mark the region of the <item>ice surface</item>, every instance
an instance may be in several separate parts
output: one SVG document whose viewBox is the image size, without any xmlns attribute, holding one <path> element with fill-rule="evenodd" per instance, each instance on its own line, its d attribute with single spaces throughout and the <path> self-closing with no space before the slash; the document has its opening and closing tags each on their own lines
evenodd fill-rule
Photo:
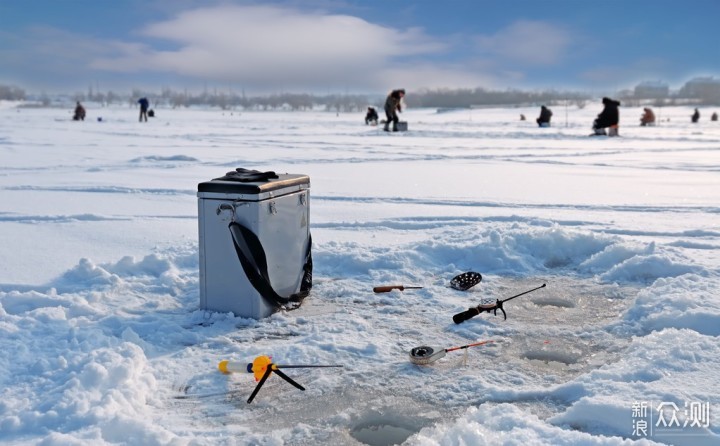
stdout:
<svg viewBox="0 0 720 446">
<path fill-rule="evenodd" d="M 362 114 L 162 110 L 146 124 L 137 123 L 135 108 L 89 109 L 86 122 L 72 122 L 67 110 L 19 108 L 7 103 L 0 105 L 0 236 L 3 258 L 0 270 L 0 441 L 16 444 L 366 444 L 407 437 L 406 444 L 519 444 L 576 445 L 657 444 L 707 445 L 720 443 L 720 205 L 720 126 L 710 122 L 690 125 L 691 107 L 665 107 L 658 127 L 636 127 L 642 108 L 622 107 L 621 138 L 587 137 L 597 107 L 558 109 L 553 127 L 541 129 L 518 117 L 538 112 L 535 108 L 481 109 L 438 113 L 434 110 L 406 110 L 411 131 L 393 135 L 363 124 Z M 258 321 L 199 310 L 196 186 L 236 167 L 308 174 L 310 178 L 315 286 L 302 308 Z M 216 364 L 223 359 L 247 362 L 264 353 L 280 363 L 343 364 L 343 369 L 289 369 L 285 372 L 308 389 L 303 392 L 272 376 L 251 405 L 245 403 L 255 384 L 250 374 L 220 375 Z M 682 423 L 700 403 L 710 404 L 707 425 L 636 435 L 632 408 L 645 402 L 654 417 L 661 402 L 676 403 Z M 486 299 L 504 299 L 546 282 L 547 287 L 505 303 L 508 319 L 484 313 L 456 326 L 451 316 Z M 453 352 L 428 367 L 410 364 L 407 352 L 419 345 L 457 346 L 489 339 L 491 344 Z M 483 282 L 463 293 L 448 287 L 451 277 L 470 270 L 483 273 Z M 423 289 L 374 294 L 371 287 L 389 284 L 420 285 Z"/>
</svg>

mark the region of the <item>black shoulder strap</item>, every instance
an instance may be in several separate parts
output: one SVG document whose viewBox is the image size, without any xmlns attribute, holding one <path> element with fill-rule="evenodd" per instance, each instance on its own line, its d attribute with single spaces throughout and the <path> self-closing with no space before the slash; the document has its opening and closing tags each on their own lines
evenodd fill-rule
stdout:
<svg viewBox="0 0 720 446">
<path fill-rule="evenodd" d="M 261 296 L 278 307 L 292 305 L 293 309 L 298 307 L 304 298 L 308 295 L 312 285 L 312 260 L 311 251 L 312 239 L 308 241 L 305 263 L 303 267 L 304 272 L 299 292 L 287 297 L 283 297 L 277 294 L 271 285 L 267 269 L 267 259 L 261 243 L 257 236 L 250 230 L 237 222 L 233 221 L 229 225 L 235 249 L 244 271 L 249 281 Z"/>
</svg>

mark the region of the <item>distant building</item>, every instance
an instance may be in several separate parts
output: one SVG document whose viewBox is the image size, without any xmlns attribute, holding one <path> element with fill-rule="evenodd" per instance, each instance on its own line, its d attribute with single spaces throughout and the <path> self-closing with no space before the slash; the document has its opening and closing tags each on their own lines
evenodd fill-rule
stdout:
<svg viewBox="0 0 720 446">
<path fill-rule="evenodd" d="M 713 77 L 698 77 L 689 81 L 680 89 L 678 94 L 680 97 L 704 99 L 720 99 L 720 80 Z"/>
<path fill-rule="evenodd" d="M 669 97 L 669 87 L 668 85 L 658 81 L 646 81 L 637 85 L 634 90 L 634 97 L 640 99 L 661 99 Z"/>
</svg>

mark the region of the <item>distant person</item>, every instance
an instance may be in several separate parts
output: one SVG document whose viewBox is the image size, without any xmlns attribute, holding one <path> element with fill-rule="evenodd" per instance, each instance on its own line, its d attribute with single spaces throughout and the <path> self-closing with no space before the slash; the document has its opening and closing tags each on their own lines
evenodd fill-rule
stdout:
<svg viewBox="0 0 720 446">
<path fill-rule="evenodd" d="M 147 114 L 149 106 L 149 102 L 147 98 L 143 97 L 138 100 L 138 104 L 140 105 L 140 113 L 139 120 L 141 123 L 143 120 L 147 123 Z"/>
<path fill-rule="evenodd" d="M 691 117 L 691 118 L 692 123 L 698 123 L 700 117 L 700 113 L 698 109 L 696 107 L 694 113 Z"/>
<path fill-rule="evenodd" d="M 717 112 L 714 112 L 711 116 L 711 121 L 718 121 L 718 116 Z"/>
<path fill-rule="evenodd" d="M 553 112 L 544 105 L 541 106 L 540 115 L 536 121 L 539 126 L 542 127 L 550 127 L 550 122 Z"/>
<path fill-rule="evenodd" d="M 524 114 L 520 114 L 520 119 L 521 121 L 525 121 L 526 119 L 525 115 Z"/>
<path fill-rule="evenodd" d="M 74 112 L 73 120 L 78 121 L 84 121 L 86 115 L 86 111 L 79 101 L 78 102 L 77 100 L 76 105 Z"/>
<path fill-rule="evenodd" d="M 377 125 L 379 118 L 378 114 L 375 108 L 373 107 L 368 107 L 367 112 L 365 117 L 365 121 L 366 125 Z"/>
<path fill-rule="evenodd" d="M 593 125 L 594 135 L 607 135 L 605 129 L 609 127 L 617 126 L 619 122 L 619 110 L 620 102 L 607 97 L 603 97 L 602 101 L 604 108 L 594 121 Z"/>
<path fill-rule="evenodd" d="M 394 90 L 387 96 L 384 108 L 387 118 L 383 131 L 390 131 L 389 126 L 392 121 L 393 126 L 392 131 L 394 132 L 398 131 L 398 126 L 399 119 L 397 113 L 402 111 L 401 102 L 405 95 L 405 89 L 397 89 L 399 90 Z"/>
<path fill-rule="evenodd" d="M 654 113 L 651 108 L 645 107 L 647 108 L 643 108 L 644 112 L 640 119 L 640 125 L 643 126 L 654 126 L 655 124 L 656 119 Z"/>
</svg>

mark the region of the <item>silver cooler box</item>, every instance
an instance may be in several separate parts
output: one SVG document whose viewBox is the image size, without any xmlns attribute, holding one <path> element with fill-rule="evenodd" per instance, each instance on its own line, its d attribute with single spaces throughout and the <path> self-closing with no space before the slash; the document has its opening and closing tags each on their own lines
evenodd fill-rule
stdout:
<svg viewBox="0 0 720 446">
<path fill-rule="evenodd" d="M 254 182 L 245 182 L 214 180 L 198 184 L 199 255 L 200 267 L 200 309 L 233 313 L 237 316 L 259 319 L 270 315 L 278 309 L 278 305 L 261 294 L 245 272 L 229 225 L 234 221 L 255 234 L 264 252 L 267 265 L 267 275 L 272 288 L 279 296 L 289 296 L 299 292 L 310 247 L 309 212 L 309 177 L 305 175 L 280 174 L 277 179 Z"/>
</svg>

